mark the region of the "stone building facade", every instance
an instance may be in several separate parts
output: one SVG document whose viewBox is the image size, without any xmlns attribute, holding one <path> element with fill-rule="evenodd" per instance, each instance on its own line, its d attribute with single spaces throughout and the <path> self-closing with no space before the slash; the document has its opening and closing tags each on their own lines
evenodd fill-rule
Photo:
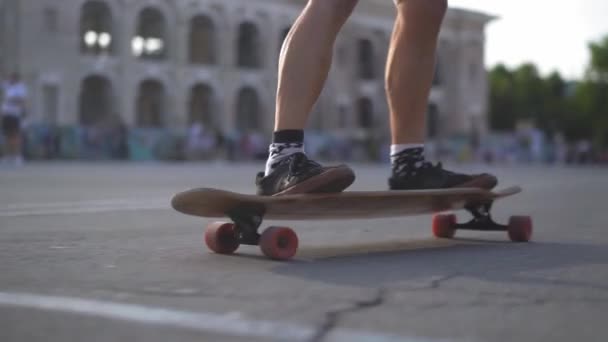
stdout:
<svg viewBox="0 0 608 342">
<path fill-rule="evenodd" d="M 118 121 L 130 126 L 157 127 L 184 127 L 196 120 L 222 131 L 257 131 L 269 134 L 272 130 L 278 56 L 283 39 L 305 2 L 300 0 L 0 0 L 0 70 L 3 74 L 19 69 L 30 90 L 29 113 L 34 120 L 66 125 L 81 124 L 92 125 Z M 394 14 L 393 2 L 388 0 L 364 0 L 338 39 L 334 63 L 329 80 L 311 120 L 311 128 L 329 131 L 386 134 L 388 122 L 383 80 L 386 50 L 391 33 Z M 486 129 L 487 83 L 484 65 L 484 27 L 493 18 L 484 14 L 460 9 L 449 9 L 441 32 L 436 77 L 429 105 L 429 136 L 441 136 L 470 133 L 473 128 L 483 133 Z"/>
</svg>

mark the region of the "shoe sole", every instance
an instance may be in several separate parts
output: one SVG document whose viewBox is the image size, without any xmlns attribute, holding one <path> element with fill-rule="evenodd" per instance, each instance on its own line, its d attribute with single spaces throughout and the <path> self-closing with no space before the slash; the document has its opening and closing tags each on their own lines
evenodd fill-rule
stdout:
<svg viewBox="0 0 608 342">
<path fill-rule="evenodd" d="M 312 177 L 278 193 L 277 193 L 272 196 L 277 196 L 291 194 L 314 193 L 338 193 L 343 191 L 351 185 L 355 179 L 355 174 L 348 166 L 340 165 L 341 166 L 330 167 L 320 174 Z"/>
</svg>

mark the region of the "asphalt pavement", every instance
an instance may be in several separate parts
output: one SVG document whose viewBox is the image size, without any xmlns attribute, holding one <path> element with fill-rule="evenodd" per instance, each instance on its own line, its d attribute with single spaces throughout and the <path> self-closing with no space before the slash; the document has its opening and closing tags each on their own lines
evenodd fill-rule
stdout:
<svg viewBox="0 0 608 342">
<path fill-rule="evenodd" d="M 208 253 L 203 242 L 203 230 L 208 220 L 178 214 L 168 206 L 173 193 L 195 187 L 214 187 L 252 194 L 255 172 L 263 165 L 222 163 L 150 164 L 99 163 L 33 163 L 19 169 L 0 167 L 0 341 L 267 341 L 271 340 L 310 341 L 608 341 L 608 176 L 608 168 L 575 167 L 450 165 L 460 171 L 489 171 L 499 175 L 500 186 L 521 185 L 525 192 L 496 203 L 493 214 L 498 221 L 506 221 L 510 215 L 532 215 L 535 229 L 531 243 L 510 243 L 506 233 L 458 232 L 454 241 L 432 238 L 430 216 L 353 221 L 279 222 L 297 230 L 301 246 L 293 262 L 278 262 L 265 259 L 256 247 L 242 246 L 233 257 Z M 386 189 L 387 165 L 354 165 L 358 178 L 352 190 Z"/>
</svg>

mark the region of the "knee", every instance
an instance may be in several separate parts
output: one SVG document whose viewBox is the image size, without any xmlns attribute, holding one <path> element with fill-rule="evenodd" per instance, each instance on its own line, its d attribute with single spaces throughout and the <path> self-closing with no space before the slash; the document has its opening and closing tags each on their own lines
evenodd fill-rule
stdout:
<svg viewBox="0 0 608 342">
<path fill-rule="evenodd" d="M 418 15 L 422 15 L 430 19 L 437 19 L 441 20 L 445 14 L 447 10 L 448 6 L 448 0 L 394 0 L 398 10 L 398 13 L 403 15 L 406 11 L 409 12 L 414 12 Z"/>
<path fill-rule="evenodd" d="M 309 0 L 309 5 L 318 10 L 322 11 L 338 20 L 342 19 L 343 20 L 349 17 L 353 11 L 357 4 L 359 0 Z"/>
</svg>

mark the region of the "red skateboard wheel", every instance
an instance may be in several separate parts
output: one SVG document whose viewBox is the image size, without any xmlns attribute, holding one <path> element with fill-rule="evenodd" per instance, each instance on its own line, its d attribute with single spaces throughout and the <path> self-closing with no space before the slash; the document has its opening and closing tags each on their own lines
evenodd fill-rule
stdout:
<svg viewBox="0 0 608 342">
<path fill-rule="evenodd" d="M 237 250 L 240 244 L 235 230 L 235 226 L 233 223 L 223 222 L 213 222 L 206 227 L 205 234 L 205 242 L 208 248 L 214 252 L 220 254 L 232 254 Z"/>
<path fill-rule="evenodd" d="M 453 214 L 438 214 L 433 217 L 432 226 L 433 233 L 435 237 L 442 238 L 453 238 L 455 234 L 456 216 Z"/>
<path fill-rule="evenodd" d="M 292 229 L 285 227 L 269 227 L 261 234 L 259 246 L 262 252 L 269 258 L 276 260 L 287 260 L 292 258 L 296 253 L 298 246 L 298 238 L 296 234 Z"/>
<path fill-rule="evenodd" d="M 531 239 L 533 228 L 532 219 L 528 216 L 513 216 L 509 218 L 508 229 L 508 234 L 510 239 L 515 242 L 527 242 Z"/>
</svg>

